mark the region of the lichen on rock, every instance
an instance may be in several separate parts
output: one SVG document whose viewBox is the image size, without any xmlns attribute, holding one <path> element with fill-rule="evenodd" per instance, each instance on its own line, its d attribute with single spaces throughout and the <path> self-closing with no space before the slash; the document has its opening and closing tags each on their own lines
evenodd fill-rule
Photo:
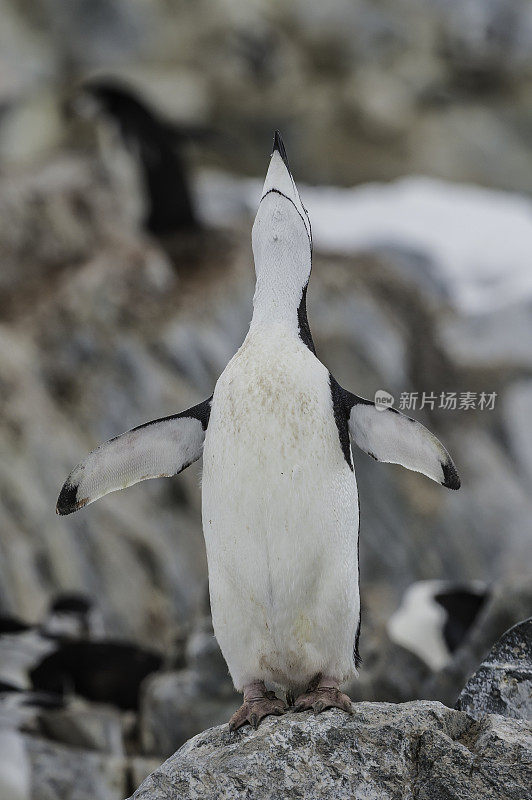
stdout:
<svg viewBox="0 0 532 800">
<path fill-rule="evenodd" d="M 477 721 L 464 713 L 449 709 L 437 702 L 417 701 L 398 705 L 383 703 L 358 703 L 353 717 L 334 709 L 318 715 L 291 712 L 283 717 L 266 719 L 256 732 L 249 728 L 231 734 L 226 725 L 210 729 L 192 739 L 143 782 L 130 800 L 196 800 L 230 800 L 245 797 L 249 800 L 278 800 L 282 798 L 397 800 L 401 798 L 475 800 L 492 797 L 502 800 L 526 800 L 532 780 L 532 730 L 527 723 L 492 715 Z"/>
</svg>

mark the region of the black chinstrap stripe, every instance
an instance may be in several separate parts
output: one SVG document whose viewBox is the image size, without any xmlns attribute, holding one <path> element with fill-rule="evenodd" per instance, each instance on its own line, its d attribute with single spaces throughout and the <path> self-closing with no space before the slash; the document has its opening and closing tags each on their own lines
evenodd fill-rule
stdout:
<svg viewBox="0 0 532 800">
<path fill-rule="evenodd" d="M 295 204 L 293 200 L 281 191 L 275 188 L 271 188 L 262 196 L 260 202 L 271 193 L 276 193 L 290 202 L 303 222 L 307 236 L 310 245 L 311 253 L 312 255 L 312 238 L 307 229 L 306 221 L 308 224 L 310 229 L 310 221 L 305 219 Z"/>
<path fill-rule="evenodd" d="M 307 315 L 306 301 L 308 282 L 303 289 L 301 300 L 297 312 L 299 332 L 300 338 L 313 354 L 316 355 L 315 348 L 311 333 Z"/>
</svg>

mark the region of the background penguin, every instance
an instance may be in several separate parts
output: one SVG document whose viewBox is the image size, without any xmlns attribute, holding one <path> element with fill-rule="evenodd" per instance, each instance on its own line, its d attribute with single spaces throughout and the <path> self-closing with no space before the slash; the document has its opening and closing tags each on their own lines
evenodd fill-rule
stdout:
<svg viewBox="0 0 532 800">
<path fill-rule="evenodd" d="M 103 636 L 103 620 L 101 614 L 91 599 L 84 594 L 76 592 L 64 592 L 57 596 L 51 603 L 47 617 L 42 626 L 42 631 L 51 636 L 81 638 L 95 638 Z"/>
<path fill-rule="evenodd" d="M 1 617 L 0 622 L 0 683 L 14 690 L 25 691 L 31 689 L 30 671 L 57 647 L 55 640 L 42 634 L 39 626 L 31 626 L 23 622 L 10 617 Z"/>
<path fill-rule="evenodd" d="M 137 201 L 139 221 L 146 231 L 157 237 L 197 229 L 199 224 L 192 196 L 186 165 L 181 151 L 186 140 L 201 135 L 202 130 L 176 125 L 163 118 L 134 90 L 125 83 L 110 79 L 95 79 L 85 83 L 74 100 L 68 105 L 81 115 L 95 121 L 104 162 L 111 176 L 124 186 L 124 198 Z"/>
<path fill-rule="evenodd" d="M 116 79 L 96 78 L 86 82 L 64 107 L 70 117 L 73 112 L 95 124 L 104 170 L 120 202 L 125 216 L 135 228 L 140 228 L 153 237 L 182 277 L 196 277 L 215 266 L 218 273 L 226 266 L 234 246 L 231 236 L 225 231 L 205 228 L 199 218 L 189 177 L 185 150 L 193 143 L 224 143 L 226 139 L 207 126 L 173 122 L 151 107 L 139 91 Z"/>
<path fill-rule="evenodd" d="M 79 593 L 65 593 L 58 596 L 51 604 L 49 612 L 42 625 L 31 626 L 13 617 L 0 617 L 0 692 L 33 692 L 32 698 L 53 697 L 55 702 L 62 697 L 74 694 L 91 701 L 112 704 L 124 710 L 138 708 L 141 682 L 150 674 L 162 668 L 162 659 L 160 655 L 134 644 L 101 638 L 101 619 L 91 599 Z M 11 702 L 23 702 L 28 695 L 12 696 Z"/>
<path fill-rule="evenodd" d="M 38 625 L 30 625 L 14 617 L 0 616 L 0 683 L 18 690 L 29 690 L 32 685 L 30 674 L 46 657 L 58 649 L 64 639 L 84 637 L 91 637 L 100 633 L 102 628 L 100 616 L 91 599 L 79 592 L 59 593 L 52 602 L 43 623 Z"/>
<path fill-rule="evenodd" d="M 377 460 L 397 463 L 424 474 L 448 488 L 459 489 L 460 482 L 452 460 L 440 442 L 420 424 L 393 409 L 377 410 L 372 402 L 344 390 L 317 358 L 306 314 L 306 294 L 311 269 L 312 239 L 310 222 L 290 172 L 282 137 L 277 133 L 252 236 L 256 276 L 253 316 L 246 340 L 220 376 L 212 396 L 187 411 L 140 426 L 100 446 L 71 472 L 60 493 L 56 511 L 67 515 L 110 492 L 149 478 L 175 475 L 203 455 L 202 512 L 207 554 L 214 630 L 237 690 L 244 692 L 244 703 L 229 721 L 233 730 L 247 722 L 256 727 L 265 715 L 283 713 L 287 706 L 269 687 L 278 687 L 296 697 L 295 710 L 338 707 L 351 712 L 351 701 L 338 687 L 356 673 L 360 619 L 358 564 L 358 498 L 350 443 L 354 443 Z"/>
<path fill-rule="evenodd" d="M 437 580 L 428 580 L 414 583 L 405 592 L 400 606 L 387 622 L 387 631 L 390 639 L 420 658 L 435 672 L 443 668 L 450 662 L 453 654 L 464 640 L 489 596 L 487 588 L 481 581 L 473 581 L 467 584 L 460 584 Z"/>
<path fill-rule="evenodd" d="M 57 648 L 43 659 L 30 673 L 31 683 L 34 689 L 46 693 L 60 696 L 77 695 L 93 702 L 111 704 L 123 710 L 136 710 L 139 705 L 141 684 L 148 675 L 159 670 L 162 665 L 162 657 L 158 654 L 134 644 L 109 640 L 96 642 L 81 639 L 61 642 Z"/>
</svg>

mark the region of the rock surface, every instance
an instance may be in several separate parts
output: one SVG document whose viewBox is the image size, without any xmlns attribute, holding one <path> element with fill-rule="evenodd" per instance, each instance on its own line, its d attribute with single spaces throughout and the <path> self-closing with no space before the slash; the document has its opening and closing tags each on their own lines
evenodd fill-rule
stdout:
<svg viewBox="0 0 532 800">
<path fill-rule="evenodd" d="M 127 790 L 127 775 L 125 758 L 107 755 L 64 746 L 42 740 L 35 737 L 25 736 L 24 741 L 31 777 L 31 797 L 37 800 L 97 800 L 121 800 Z"/>
<path fill-rule="evenodd" d="M 143 688 L 139 721 L 140 739 L 142 752 L 167 757 L 191 737 L 211 726 L 222 724 L 228 720 L 241 703 L 241 697 L 234 689 L 227 667 L 215 638 L 209 616 L 199 619 L 187 643 L 184 660 L 186 666 L 182 670 L 157 673 L 146 680 Z"/>
<path fill-rule="evenodd" d="M 513 718 L 519 718 L 532 721 L 532 618 L 513 626 L 496 644 L 491 650 L 488 656 L 469 680 L 461 693 L 457 703 L 457 708 L 477 718 L 490 712 Z"/>
<path fill-rule="evenodd" d="M 489 716 L 478 722 L 462 712 L 451 710 L 436 702 L 425 701 L 396 705 L 381 703 L 359 703 L 352 718 L 337 709 L 317 715 L 291 713 L 281 718 L 268 719 L 254 732 L 249 727 L 231 735 L 226 725 L 206 731 L 191 740 L 149 777 L 132 796 L 133 800 L 209 799 L 228 800 L 245 797 L 249 800 L 278 800 L 283 797 L 364 800 L 399 800 L 404 797 L 425 800 L 483 800 L 489 796 L 501 800 L 526 800 L 532 779 L 532 730 L 526 722 Z"/>
<path fill-rule="evenodd" d="M 492 596 L 485 605 L 463 644 L 455 653 L 452 662 L 438 673 L 425 681 L 421 687 L 422 696 L 439 700 L 449 705 L 454 705 L 461 689 L 487 656 L 494 644 L 506 635 L 507 631 L 521 621 L 531 616 L 532 610 L 532 579 L 505 580 L 493 586 Z"/>
</svg>

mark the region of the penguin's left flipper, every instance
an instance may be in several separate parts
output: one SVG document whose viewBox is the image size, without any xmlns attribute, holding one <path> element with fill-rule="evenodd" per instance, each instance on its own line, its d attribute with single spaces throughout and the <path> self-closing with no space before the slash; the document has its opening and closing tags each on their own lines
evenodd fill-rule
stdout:
<svg viewBox="0 0 532 800">
<path fill-rule="evenodd" d="M 122 489 L 149 478 L 174 476 L 200 458 L 210 414 L 211 398 L 205 401 L 179 414 L 156 420 L 137 427 L 100 445 L 72 470 L 61 490 L 56 508 L 57 514 L 66 515 L 72 513 L 111 492 Z"/>
<path fill-rule="evenodd" d="M 376 408 L 373 402 L 344 390 L 344 401 L 348 418 L 348 427 L 351 439 L 358 447 L 378 461 L 399 464 L 411 470 L 419 472 L 446 487 L 456 490 L 460 488 L 460 479 L 450 455 L 438 439 L 420 423 L 392 408 L 381 410 Z"/>
</svg>

